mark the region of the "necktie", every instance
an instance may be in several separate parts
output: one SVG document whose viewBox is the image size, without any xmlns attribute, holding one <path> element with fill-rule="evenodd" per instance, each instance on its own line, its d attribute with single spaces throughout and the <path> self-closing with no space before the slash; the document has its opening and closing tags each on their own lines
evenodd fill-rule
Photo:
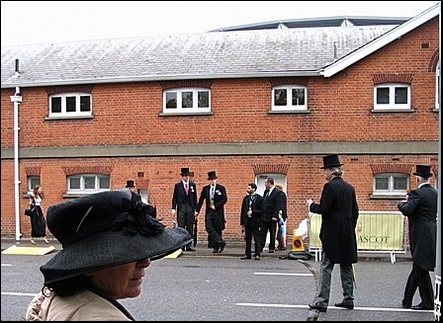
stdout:
<svg viewBox="0 0 443 323">
<path fill-rule="evenodd" d="M 184 185 L 186 194 L 188 195 L 189 191 L 189 187 L 187 182 L 185 182 Z"/>
<path fill-rule="evenodd" d="M 213 199 L 214 199 L 215 187 L 216 186 L 211 186 L 210 193 L 210 198 Z"/>
</svg>

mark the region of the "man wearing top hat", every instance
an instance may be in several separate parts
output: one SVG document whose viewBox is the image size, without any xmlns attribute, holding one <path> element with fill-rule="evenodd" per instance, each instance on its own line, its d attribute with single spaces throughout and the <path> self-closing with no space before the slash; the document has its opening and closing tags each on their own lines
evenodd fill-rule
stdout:
<svg viewBox="0 0 443 323">
<path fill-rule="evenodd" d="M 324 185 L 319 203 L 314 203 L 311 198 L 307 200 L 308 211 L 322 215 L 322 222 L 320 230 L 320 238 L 323 250 L 323 259 L 320 268 L 320 286 L 319 291 L 313 302 L 308 306 L 312 309 L 315 309 L 321 312 L 326 312 L 329 301 L 332 272 L 335 264 L 340 264 L 340 269 L 343 294 L 343 300 L 334 306 L 350 309 L 354 309 L 354 295 L 353 290 L 354 284 L 353 263 L 357 263 L 357 246 L 355 230 L 359 213 L 355 189 L 348 183 L 342 179 L 342 165 L 337 154 L 329 155 L 323 157 L 323 163 L 324 175 L 327 182 Z"/>
<path fill-rule="evenodd" d="M 176 218 L 178 226 L 184 228 L 189 232 L 190 236 L 193 236 L 194 227 L 195 223 L 195 218 L 197 214 L 196 210 L 197 206 L 197 197 L 196 184 L 190 181 L 190 173 L 189 168 L 181 168 L 181 174 L 182 180 L 174 185 L 174 190 L 172 200 L 172 216 L 176 215 Z M 189 243 L 184 250 L 189 251 L 195 251 Z"/>
<path fill-rule="evenodd" d="M 136 194 L 138 201 L 142 201 L 141 198 L 141 197 L 138 193 L 137 188 L 135 184 L 134 180 L 127 180 L 126 185 L 125 187 L 130 191 Z"/>
<path fill-rule="evenodd" d="M 437 228 L 436 221 L 438 192 L 430 185 L 429 180 L 432 175 L 429 165 L 416 165 L 416 172 L 414 172 L 418 186 L 416 190 L 409 193 L 406 200 L 402 201 L 398 204 L 398 208 L 404 215 L 408 217 L 409 222 L 410 248 L 413 262 L 412 269 L 408 278 L 404 293 L 404 297 L 402 303 L 402 308 L 410 308 L 414 310 L 430 310 L 434 309 L 434 295 L 429 271 L 433 271 L 436 264 L 436 234 Z M 418 286 L 421 301 L 418 305 L 412 306 L 412 301 Z"/>
<path fill-rule="evenodd" d="M 205 200 L 206 200 L 205 225 L 208 233 L 208 247 L 213 249 L 213 253 L 220 253 L 224 250 L 226 243 L 222 237 L 222 232 L 225 228 L 225 223 L 224 206 L 227 201 L 227 195 L 225 187 L 217 183 L 217 176 L 215 171 L 210 171 L 208 174 L 209 185 L 203 187 L 197 207 L 197 213 L 199 213 Z"/>
</svg>

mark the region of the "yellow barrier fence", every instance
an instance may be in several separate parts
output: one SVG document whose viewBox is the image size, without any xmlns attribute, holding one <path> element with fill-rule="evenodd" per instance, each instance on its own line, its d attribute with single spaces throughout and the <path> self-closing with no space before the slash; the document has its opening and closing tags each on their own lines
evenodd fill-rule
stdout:
<svg viewBox="0 0 443 323">
<path fill-rule="evenodd" d="M 364 211 L 360 211 L 356 228 L 357 242 L 357 246 L 358 252 L 381 252 L 390 253 L 391 257 L 391 262 L 395 262 L 395 253 L 405 253 L 406 249 L 404 236 L 405 226 L 405 218 L 400 212 Z M 309 235 L 309 252 L 315 252 L 316 257 L 316 261 L 319 260 L 321 251 L 321 242 L 319 238 L 319 234 L 321 225 L 321 215 L 317 214 L 313 214 L 310 218 Z"/>
</svg>

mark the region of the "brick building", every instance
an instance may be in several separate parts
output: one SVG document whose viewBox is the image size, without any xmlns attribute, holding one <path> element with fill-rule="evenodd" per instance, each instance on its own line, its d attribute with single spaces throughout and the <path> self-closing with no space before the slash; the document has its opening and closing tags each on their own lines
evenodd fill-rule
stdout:
<svg viewBox="0 0 443 323">
<path fill-rule="evenodd" d="M 127 179 L 134 179 L 142 194 L 149 194 L 155 201 L 160 215 L 168 225 L 172 219 L 170 210 L 174 184 L 178 181 L 181 166 L 194 171 L 198 192 L 207 184 L 207 172 L 215 170 L 228 195 L 225 237 L 228 241 L 240 241 L 239 210 L 248 183 L 256 182 L 262 191 L 265 177 L 272 176 L 285 187 L 288 197 L 288 234 L 292 231 L 306 214 L 305 200 L 310 196 L 318 201 L 324 182 L 321 166 L 323 154 L 338 153 L 345 173 L 343 177 L 355 186 L 360 209 L 368 211 L 396 210 L 396 205 L 415 184 L 412 174 L 419 163 L 431 163 L 433 172 L 437 174 L 438 134 L 439 30 L 440 3 L 409 20 L 370 19 L 363 21 L 342 18 L 338 26 L 314 20 L 275 29 L 248 26 L 200 34 L 58 43 L 2 47 L 1 104 L 1 236 L 29 237 L 29 221 L 22 212 L 27 202 L 26 193 L 36 183 L 41 183 L 45 192 L 44 207 L 99 190 L 123 188 Z M 206 238 L 203 221 L 199 221 L 200 236 Z"/>
</svg>

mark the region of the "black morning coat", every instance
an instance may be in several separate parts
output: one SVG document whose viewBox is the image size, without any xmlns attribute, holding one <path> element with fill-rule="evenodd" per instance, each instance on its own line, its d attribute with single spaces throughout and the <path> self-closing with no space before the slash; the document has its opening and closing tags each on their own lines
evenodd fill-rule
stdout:
<svg viewBox="0 0 443 323">
<path fill-rule="evenodd" d="M 186 198 L 186 194 L 183 181 L 179 181 L 181 182 L 176 183 L 174 189 L 172 200 L 172 209 L 176 209 L 177 207 L 177 213 L 179 213 L 181 205 L 182 205 L 185 200 L 189 197 L 189 201 L 190 205 L 193 209 L 195 211 L 197 207 L 197 199 L 196 184 L 194 183 L 188 182 L 189 184 L 189 194 Z"/>
<path fill-rule="evenodd" d="M 321 214 L 322 218 L 322 222 L 320 232 L 320 238 L 323 250 L 327 257 L 334 263 L 345 264 L 356 263 L 358 259 L 357 256 L 357 249 L 356 234 L 355 230 L 359 213 L 355 190 L 351 185 L 346 182 L 340 177 L 335 177 L 324 185 L 319 204 L 312 203 L 309 210 L 314 213 Z"/>
<path fill-rule="evenodd" d="M 437 199 L 438 195 L 437 191 L 430 184 L 425 184 L 416 190 L 410 192 L 406 202 L 401 202 L 397 205 L 400 211 L 409 218 L 410 232 L 410 243 L 412 258 L 415 263 L 425 270 L 433 271 L 436 264 L 436 229 Z"/>
<path fill-rule="evenodd" d="M 216 184 L 214 198 L 215 212 L 210 209 L 210 185 L 203 187 L 198 203 L 197 208 L 197 212 L 199 213 L 202 207 L 204 201 L 206 198 L 206 215 L 211 211 L 217 213 L 221 218 L 223 222 L 223 229 L 225 228 L 225 224 L 226 220 L 225 221 L 224 206 L 227 201 L 227 195 L 225 187 L 219 184 Z"/>
</svg>

